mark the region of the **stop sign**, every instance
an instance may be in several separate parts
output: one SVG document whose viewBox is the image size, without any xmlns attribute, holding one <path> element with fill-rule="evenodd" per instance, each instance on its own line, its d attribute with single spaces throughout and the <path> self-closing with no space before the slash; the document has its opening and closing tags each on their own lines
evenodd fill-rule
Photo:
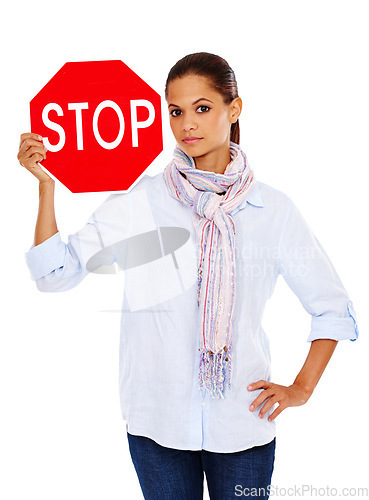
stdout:
<svg viewBox="0 0 369 500">
<path fill-rule="evenodd" d="M 124 63 L 119 60 L 101 61 L 67 62 L 30 102 L 31 131 L 43 136 L 43 141 L 48 151 L 46 160 L 42 161 L 41 165 L 67 187 L 72 193 L 128 190 L 162 151 L 163 145 L 160 96 Z"/>
</svg>

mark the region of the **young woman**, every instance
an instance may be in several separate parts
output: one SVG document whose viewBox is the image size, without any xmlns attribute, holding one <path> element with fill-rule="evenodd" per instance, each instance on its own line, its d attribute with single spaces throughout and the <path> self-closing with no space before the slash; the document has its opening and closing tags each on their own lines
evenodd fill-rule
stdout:
<svg viewBox="0 0 369 500">
<path fill-rule="evenodd" d="M 122 415 L 125 420 L 130 452 L 145 499 L 202 499 L 205 471 L 210 498 L 223 500 L 249 494 L 256 498 L 268 498 L 274 462 L 276 438 L 275 419 L 286 408 L 307 403 L 339 340 L 357 338 L 358 332 L 353 306 L 330 260 L 296 207 L 287 195 L 256 179 L 240 146 L 239 118 L 242 108 L 234 73 L 224 58 L 208 53 L 194 53 L 179 60 L 169 72 L 165 91 L 171 128 L 176 141 L 173 161 L 155 177 L 144 176 L 129 193 L 111 195 L 92 215 L 84 228 L 68 238 L 68 245 L 61 241 L 54 214 L 54 181 L 37 165 L 47 154 L 40 137 L 32 133 L 22 134 L 18 158 L 21 164 L 39 179 L 39 208 L 34 243 L 25 257 L 38 290 L 53 292 L 65 290 L 77 285 L 87 274 L 110 262 L 116 261 L 126 271 L 120 346 L 120 391 Z M 271 381 L 269 342 L 261 324 L 265 303 L 271 296 L 280 273 L 311 316 L 310 351 L 301 370 L 288 387 Z M 151 231 L 158 237 L 156 260 L 153 244 L 133 236 L 146 235 Z M 169 231 L 177 229 L 169 244 Z"/>
</svg>

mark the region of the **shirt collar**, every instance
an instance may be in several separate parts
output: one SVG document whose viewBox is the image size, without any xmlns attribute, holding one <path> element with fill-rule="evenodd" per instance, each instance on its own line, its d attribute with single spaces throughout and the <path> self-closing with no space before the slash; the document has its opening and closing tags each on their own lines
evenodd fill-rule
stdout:
<svg viewBox="0 0 369 500">
<path fill-rule="evenodd" d="M 247 202 L 252 205 L 258 207 L 264 207 L 264 202 L 259 189 L 259 185 L 258 181 L 256 181 L 254 186 L 248 194 L 245 199 L 243 203 L 241 205 L 243 209 L 246 205 L 246 201 Z"/>
<path fill-rule="evenodd" d="M 251 204 L 258 207 L 264 207 L 264 201 L 262 197 L 259 189 L 259 185 L 258 181 L 256 181 L 254 186 L 251 190 L 246 197 L 246 201 Z"/>
<path fill-rule="evenodd" d="M 231 213 L 231 215 L 235 215 L 238 211 L 243 209 L 245 208 L 247 203 L 257 207 L 264 207 L 264 202 L 261 196 L 259 189 L 258 183 L 257 181 L 252 189 L 248 194 L 242 203 L 235 209 Z"/>
</svg>

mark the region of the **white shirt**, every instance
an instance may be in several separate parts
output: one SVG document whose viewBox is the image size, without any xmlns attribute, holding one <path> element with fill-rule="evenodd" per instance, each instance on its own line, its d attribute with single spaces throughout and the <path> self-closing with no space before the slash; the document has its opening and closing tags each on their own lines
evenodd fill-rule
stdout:
<svg viewBox="0 0 369 500">
<path fill-rule="evenodd" d="M 121 411 L 129 433 L 149 437 L 163 446 L 185 450 L 207 450 L 213 452 L 235 452 L 270 442 L 276 435 L 275 421 L 267 422 L 273 406 L 261 420 L 257 411 L 249 412 L 249 406 L 263 389 L 248 392 L 247 385 L 260 379 L 271 380 L 269 340 L 261 325 L 265 303 L 272 295 L 280 273 L 311 316 L 311 329 L 307 342 L 321 338 L 357 340 L 358 332 L 354 308 L 331 262 L 293 202 L 286 194 L 258 180 L 242 204 L 232 212 L 236 228 L 236 296 L 232 351 L 232 390 L 225 386 L 225 399 L 212 399 L 204 389 L 198 389 L 199 345 L 199 324 L 197 301 L 196 235 L 192 220 L 192 208 L 169 196 L 162 172 L 153 177 L 146 175 L 127 193 L 111 194 L 90 217 L 84 228 L 69 237 L 66 245 L 57 233 L 25 254 L 27 264 L 38 289 L 43 292 L 59 292 L 75 287 L 89 272 L 108 272 L 118 262 L 126 275 L 121 320 L 119 375 Z"/>
</svg>

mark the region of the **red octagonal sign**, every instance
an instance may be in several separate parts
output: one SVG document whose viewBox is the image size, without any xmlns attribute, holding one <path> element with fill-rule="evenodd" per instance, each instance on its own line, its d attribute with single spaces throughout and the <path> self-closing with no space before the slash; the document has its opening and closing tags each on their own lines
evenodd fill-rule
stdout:
<svg viewBox="0 0 369 500">
<path fill-rule="evenodd" d="M 126 191 L 131 187 L 163 149 L 163 145 L 160 96 L 125 64 L 120 60 L 102 61 L 67 62 L 30 102 L 31 122 L 31 130 L 36 133 L 42 135 L 44 144 L 48 150 L 46 159 L 42 163 L 46 170 L 61 182 L 73 193 L 109 191 Z"/>
</svg>

